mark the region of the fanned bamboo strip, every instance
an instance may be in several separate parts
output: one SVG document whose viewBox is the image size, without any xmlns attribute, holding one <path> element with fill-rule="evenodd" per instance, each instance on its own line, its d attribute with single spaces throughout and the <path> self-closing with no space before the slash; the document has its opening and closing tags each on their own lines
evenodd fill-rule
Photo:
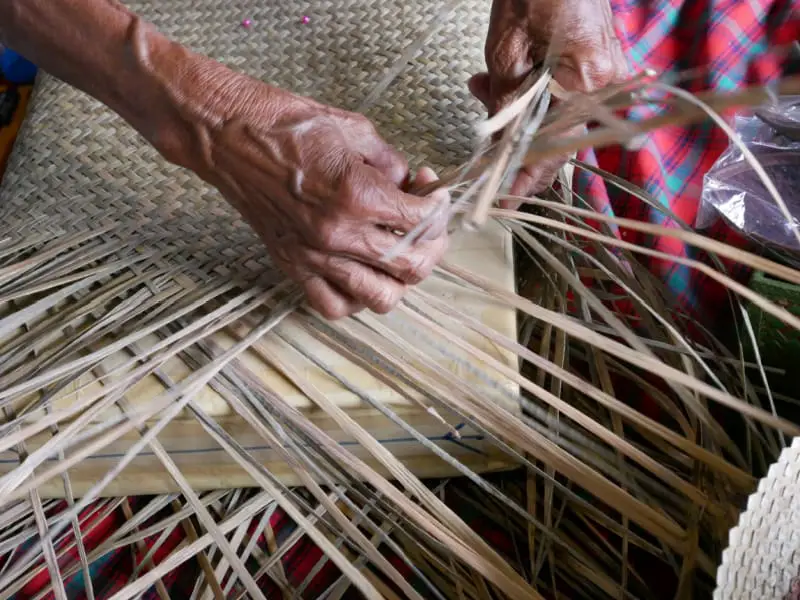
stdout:
<svg viewBox="0 0 800 600">
<path fill-rule="evenodd" d="M 647 100 L 640 92 L 676 82 L 648 73 L 588 96 L 569 95 L 543 77 L 508 111 L 478 128 L 483 134 L 506 130 L 503 144 L 484 143 L 468 158 L 475 113 L 464 92 L 449 91 L 420 116 L 407 108 L 426 96 L 413 87 L 441 67 L 451 73 L 468 40 L 481 40 L 470 23 L 485 22 L 485 3 L 465 0 L 457 21 L 431 22 L 439 7 L 415 10 L 415 26 L 435 45 L 451 37 L 459 40 L 457 54 L 433 58 L 419 38 L 409 43 L 401 5 L 397 30 L 379 41 L 406 55 L 379 66 L 385 75 L 370 93 L 358 82 L 341 103 L 366 106 L 382 127 L 402 131 L 435 123 L 446 148 L 415 132 L 400 142 L 417 160 L 458 167 L 436 185 L 450 187 L 452 218 L 503 226 L 515 239 L 526 287 L 515 294 L 471 270 L 445 263 L 435 276 L 442 294 L 414 288 L 400 308 L 386 318 L 363 315 L 341 323 L 326 324 L 303 309 L 292 289 L 265 259 L 260 244 L 200 183 L 141 151 L 148 169 L 131 169 L 109 149 L 138 143 L 100 108 L 45 78 L 39 85 L 30 128 L 23 135 L 18 160 L 11 162 L 0 242 L 0 401 L 5 411 L 0 452 L 20 465 L 0 478 L 0 555 L 32 542 L 0 567 L 0 596 L 6 598 L 49 569 L 54 583 L 41 593 L 65 597 L 61 579 L 82 571 L 106 553 L 156 538 L 119 598 L 136 597 L 184 562 L 197 558 L 202 569 L 192 597 L 259 597 L 258 579 L 267 573 L 286 598 L 299 597 L 281 570 L 281 558 L 304 533 L 319 544 L 344 575 L 324 596 L 337 599 L 353 584 L 371 598 L 402 593 L 411 598 L 649 597 L 651 583 L 634 568 L 632 556 L 641 552 L 674 570 L 680 594 L 709 585 L 726 532 L 758 474 L 797 427 L 780 416 L 761 357 L 748 362 L 709 337 L 699 343 L 687 334 L 685 318 L 670 311 L 666 290 L 635 263 L 635 256 L 670 257 L 614 239 L 611 226 L 666 236 L 797 284 L 799 271 L 686 231 L 595 214 L 568 190 L 569 173 L 560 194 L 526 200 L 533 213 L 493 208 L 521 164 L 588 146 L 629 141 L 662 125 L 698 122 L 710 110 L 760 103 L 768 94 L 762 89 L 665 101 L 663 114 L 643 123 L 627 123 L 613 112 Z M 93 500 L 148 447 L 186 500 L 163 495 L 129 516 L 124 526 L 94 550 L 82 548 L 94 519 L 119 509 L 120 501 Z M 103 186 L 83 162 L 63 163 L 72 180 L 58 182 L 33 159 L 47 132 L 58 136 L 53 114 L 80 113 L 84 106 L 120 138 L 112 143 L 98 127 L 90 155 L 108 167 Z M 192 488 L 186 463 L 167 449 L 166 428 L 199 426 L 230 462 L 248 474 L 256 490 L 204 494 Z M 253 32 L 246 48 L 205 29 L 201 43 L 279 85 L 288 76 L 300 91 L 339 94 L 341 86 L 276 66 Z M 465 479 L 432 490 L 357 418 L 368 410 L 408 436 L 424 459 L 447 465 Z M 728 288 L 734 309 L 751 303 L 797 330 L 800 320 L 731 279 L 717 259 L 710 266 L 684 261 Z M 442 499 L 445 488 L 510 536 L 515 546 L 509 556 L 489 547 Z M 462 309 L 447 288 L 523 314 L 519 338 Z M 136 441 L 73 502 L 74 470 L 127 435 Z M 272 451 L 307 491 L 291 489 L 226 429 L 233 420 Z M 477 452 L 494 447 L 523 473 L 481 474 L 455 447 L 469 446 L 472 432 L 481 439 Z M 339 46 L 336 36 L 305 41 L 285 30 L 271 32 L 297 61 L 307 43 L 326 56 L 343 52 L 355 62 L 359 53 Z M 264 531 L 277 504 L 301 527 L 279 546 L 270 536 L 265 550 L 247 532 Z M 164 26 L 179 12 L 189 25 L 219 9 L 208 0 L 176 0 L 169 10 L 149 13 Z M 318 18 L 342 29 L 374 9 L 359 2 L 322 5 Z M 621 379 L 649 394 L 667 416 L 662 424 L 617 397 Z M 744 445 L 715 419 L 714 402 L 738 413 L 747 430 Z M 150 558 L 177 527 L 187 532 L 187 540 L 157 565 Z M 427 587 L 417 591 L 381 553 L 385 547 L 401 558 Z M 402 411 L 361 384 L 351 367 L 408 403 Z M 282 374 L 282 386 L 263 383 L 245 353 Z M 58 195 L 38 191 L 46 186 L 81 199 L 59 221 Z M 325 392 L 331 382 L 349 391 L 358 406 L 343 408 Z M 40 489 L 57 481 L 68 500 L 64 509 L 41 497 Z M 587 136 L 557 139 L 590 116 L 603 125 Z M 200 401 L 205 390 L 213 390 L 231 411 L 221 418 Z M 150 377 L 167 389 L 140 404 L 134 393 Z M 627 296 L 640 312 L 636 328 L 612 303 Z M 414 410 L 445 435 L 436 443 L 409 416 Z M 281 394 L 285 384 L 310 405 L 301 410 Z M 647 204 L 648 196 L 603 173 L 599 174 Z M 318 425 L 324 422 L 353 440 L 349 447 Z M 176 360 L 189 368 L 186 376 L 171 373 Z M 403 252 L 412 244 L 416 229 L 393 252 Z M 546 112 L 549 93 L 559 98 L 559 107 Z M 290 7 L 277 7 L 271 17 L 288 18 Z M 394 52 L 369 52 L 380 62 Z M 332 363 L 331 356 L 345 357 L 348 367 Z M 254 19 L 266 14 L 252 1 Z M 745 368 L 761 380 L 750 385 Z"/>
</svg>

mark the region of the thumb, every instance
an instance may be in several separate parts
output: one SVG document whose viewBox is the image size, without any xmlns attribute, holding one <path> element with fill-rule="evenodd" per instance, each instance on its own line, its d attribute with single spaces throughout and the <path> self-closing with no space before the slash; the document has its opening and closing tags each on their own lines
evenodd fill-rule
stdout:
<svg viewBox="0 0 800 600">
<path fill-rule="evenodd" d="M 470 93 L 482 103 L 487 110 L 489 109 L 491 101 L 490 88 L 490 77 L 488 73 L 480 73 L 471 77 L 468 82 L 468 86 Z"/>
<path fill-rule="evenodd" d="M 532 70 L 534 66 L 531 54 L 531 43 L 528 34 L 520 28 L 514 27 L 504 31 L 495 39 L 490 39 L 487 44 L 486 59 L 490 81 L 490 113 L 494 114 L 513 101 L 515 94 Z"/>
<path fill-rule="evenodd" d="M 382 139 L 376 137 L 372 144 L 370 144 L 369 151 L 362 153 L 367 164 L 374 168 L 393 184 L 398 187 L 402 186 L 409 178 L 410 174 L 407 160 L 402 153 L 390 145 Z"/>
</svg>

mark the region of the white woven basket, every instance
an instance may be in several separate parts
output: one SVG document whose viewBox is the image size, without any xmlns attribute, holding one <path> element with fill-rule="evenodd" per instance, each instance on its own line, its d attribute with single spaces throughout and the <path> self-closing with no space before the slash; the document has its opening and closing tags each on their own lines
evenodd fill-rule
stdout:
<svg viewBox="0 0 800 600">
<path fill-rule="evenodd" d="M 760 481 L 757 491 L 749 498 L 747 508 L 741 515 L 738 525 L 731 530 L 728 548 L 724 551 L 721 565 L 717 575 L 717 587 L 713 600 L 781 600 L 799 597 L 791 594 L 792 587 L 798 585 L 797 578 L 800 573 L 800 438 L 795 438 L 790 446 L 783 451 L 778 461 L 772 465 L 766 477 Z"/>
</svg>

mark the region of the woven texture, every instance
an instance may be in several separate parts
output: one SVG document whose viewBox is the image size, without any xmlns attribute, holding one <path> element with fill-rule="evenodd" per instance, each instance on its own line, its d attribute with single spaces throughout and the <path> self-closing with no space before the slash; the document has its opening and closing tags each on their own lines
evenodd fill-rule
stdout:
<svg viewBox="0 0 800 600">
<path fill-rule="evenodd" d="M 467 89 L 466 79 L 481 68 L 488 4 L 469 1 L 445 18 L 436 18 L 453 3 L 408 3 L 315 2 L 313 10 L 301 1 L 284 4 L 241 2 L 232 5 L 209 0 L 179 2 L 130 2 L 130 6 L 173 39 L 264 81 L 345 109 L 359 108 L 408 48 L 430 32 L 432 22 L 441 26 L 422 46 L 442 49 L 436 53 L 423 49 L 379 97 L 369 113 L 386 138 L 416 160 L 439 168 L 465 160 L 472 146 L 469 123 L 481 117 L 480 108 Z M 28 119 L 15 150 L 0 195 L 0 223 L 12 230 L 31 229 L 27 237 L 99 233 L 107 250 L 127 259 L 147 255 L 148 286 L 160 291 L 177 286 L 186 294 L 239 282 L 244 290 L 256 279 L 267 287 L 279 277 L 262 244 L 219 193 L 189 172 L 166 163 L 139 135 L 100 103 L 46 75 L 38 82 Z M 498 227 L 493 235 L 452 241 L 449 259 L 474 264 L 478 272 L 492 279 L 508 265 L 505 286 L 513 286 L 507 244 L 501 243 L 505 233 Z M 198 442 L 202 436 L 187 429 L 192 421 L 161 432 L 169 451 L 181 450 L 186 460 L 217 445 Z M 337 354 L 324 351 L 309 337 L 303 342 L 336 373 L 345 373 L 364 390 L 374 393 L 378 384 L 358 373 Z M 475 305 L 474 315 L 513 335 L 516 327 L 512 308 L 495 309 L 484 302 Z M 199 482 L 207 463 L 190 478 L 195 489 L 242 486 L 245 482 L 228 478 Z M 133 404 L 164 392 L 163 382 L 153 377 L 139 384 Z M 443 289 L 440 285 L 427 291 L 450 294 L 467 313 L 476 301 L 459 290 Z M 366 429 L 382 440 L 405 439 L 407 434 L 386 430 L 374 420 Z M 116 495 L 165 492 L 164 486 L 143 489 L 135 484 L 107 492 Z M 295 368 L 324 382 L 323 372 L 299 356 Z M 266 387 L 297 395 L 281 376 L 272 376 Z M 109 466 L 96 462 L 98 472 L 86 472 L 80 480 L 91 486 Z M 164 367 L 183 376 L 190 371 L 175 360 Z M 270 369 L 260 361 L 251 367 L 256 380 Z M 112 370 L 129 356 L 112 357 L 103 369 Z M 87 373 L 81 385 L 97 384 L 97 372 Z M 201 405 L 215 415 L 218 397 Z M 301 334 L 286 323 L 282 329 L 295 339 Z M 116 462 L 124 448 L 106 448 Z M 441 438 L 438 421 L 429 436 Z M 165 310 L 165 305 L 153 300 L 153 310 Z M 130 327 L 141 328 L 141 318 L 131 320 Z M 325 388 L 328 398 L 339 398 L 335 391 Z M 55 495 L 64 495 L 63 486 L 57 483 Z M 245 17 L 251 21 L 251 27 L 240 26 Z M 248 448 L 244 434 L 236 438 Z M 110 333 L 119 338 L 121 325 Z M 197 443 L 187 448 L 184 437 Z M 76 396 L 65 390 L 70 404 Z M 76 494 L 86 489 L 77 483 Z M 461 43 L 472 49 L 463 53 Z"/>
<path fill-rule="evenodd" d="M 41 230 L 87 231 L 108 220 L 125 222 L 129 230 L 153 236 L 146 244 L 155 249 L 171 245 L 185 248 L 184 254 L 169 257 L 170 264 L 195 266 L 199 275 L 214 279 L 227 262 L 247 277 L 259 274 L 263 251 L 244 226 L 231 228 L 232 215 L 215 193 L 164 164 L 122 124 L 79 94 L 44 78 L 34 108 L 34 115 L 17 150 L 0 202 L 0 217 Z M 159 14 L 160 5 L 135 5 L 167 32 L 197 49 L 201 39 L 205 52 L 251 73 L 346 108 L 356 107 L 401 49 L 427 26 L 440 5 L 393 2 L 327 5 L 291 3 L 289 7 L 261 9 L 254 2 L 228 3 L 222 9 L 205 0 L 191 3 L 168 2 L 170 16 Z M 464 3 L 426 46 L 436 52 L 418 57 L 382 98 L 383 102 L 370 113 L 386 136 L 417 158 L 438 165 L 455 162 L 464 156 L 469 145 L 466 124 L 478 114 L 478 107 L 467 95 L 464 79 L 481 65 L 482 32 L 490 2 Z M 761 20 L 725 11 L 726 2 L 683 2 L 675 0 L 652 12 L 650 3 L 613 3 L 626 48 L 636 66 L 653 66 L 666 73 L 686 65 L 687 38 L 717 48 L 730 48 L 715 70 L 727 85 L 733 75 L 730 64 L 744 64 L 741 47 L 758 48 L 762 38 Z M 646 179 L 658 198 L 675 197 L 674 179 L 687 191 L 704 163 L 714 161 L 716 148 L 706 135 L 698 145 L 695 133 L 680 129 L 656 138 L 645 152 L 626 157 L 611 153 L 598 156 L 601 167 L 616 169 L 624 164 L 637 182 Z M 127 546 L 93 563 L 92 574 L 111 591 L 96 597 L 107 597 L 128 584 L 127 558 L 134 553 Z M 510 557 L 522 546 L 496 530 L 494 520 L 467 514 L 463 517 Z M 170 572 L 171 597 L 189 598 L 195 577 L 185 569 Z M 729 15 L 730 31 L 747 33 L 747 44 L 733 43 L 730 36 L 719 36 L 722 25 L 707 27 L 711 15 Z M 558 561 L 581 586 L 592 585 L 585 566 L 570 560 Z M 292 582 L 305 576 L 318 555 L 301 546 L 308 556 L 303 565 L 291 564 Z M 652 587 L 667 595 L 670 581 L 645 575 Z M 70 581 L 69 597 L 81 597 L 79 574 Z M 49 575 L 44 573 L 27 591 L 34 598 Z M 621 206 L 613 207 L 618 215 L 648 217 Z M 770 1 L 747 3 L 747 9 L 766 11 Z M 237 26 L 243 17 L 253 19 L 253 28 L 245 31 Z M 304 597 L 321 597 L 320 587 L 310 586 Z M 600 597 L 596 587 L 583 589 L 585 597 Z M 219 51 L 212 49 L 209 36 L 218 36 Z M 712 54 L 697 51 L 690 54 L 699 61 Z M 310 14 L 311 24 L 300 25 L 301 14 Z M 581 533 L 580 545 L 593 540 Z M 492 514 L 504 517 L 504 507 Z M 349 31 L 361 32 L 348 40 Z"/>
<path fill-rule="evenodd" d="M 0 216 L 4 223 L 45 231 L 88 231 L 114 222 L 121 237 L 134 232 L 149 238 L 148 247 L 182 247 L 189 251 L 171 258 L 184 272 L 194 266 L 200 277 L 230 277 L 227 267 L 248 278 L 263 271 L 268 259 L 259 242 L 218 193 L 190 173 L 168 164 L 117 116 L 92 99 L 45 74 L 38 83 L 30 114 L 9 165 L 0 195 Z M 317 2 L 240 0 L 232 3 L 209 0 L 144 1 L 127 4 L 177 41 L 264 81 L 345 109 L 355 110 L 408 45 L 426 31 L 445 3 L 429 2 L 340 0 Z M 480 117 L 480 106 L 467 91 L 467 77 L 483 68 L 482 50 L 490 3 L 483 0 L 467 0 L 450 16 L 368 113 L 384 136 L 416 161 L 438 167 L 460 163 L 470 150 L 469 123 Z M 250 28 L 240 27 L 243 17 L 253 20 Z M 303 14 L 310 16 L 309 24 L 302 24 Z"/>
<path fill-rule="evenodd" d="M 723 559 L 717 575 L 717 589 L 714 595 L 714 600 L 781 600 L 788 596 L 794 579 L 800 574 L 800 487 L 800 438 L 795 438 L 791 446 L 785 449 L 776 463 L 772 465 L 767 476 L 761 481 L 756 492 L 749 498 L 746 510 L 742 513 L 738 525 L 730 531 L 729 546 L 723 553 Z"/>
</svg>

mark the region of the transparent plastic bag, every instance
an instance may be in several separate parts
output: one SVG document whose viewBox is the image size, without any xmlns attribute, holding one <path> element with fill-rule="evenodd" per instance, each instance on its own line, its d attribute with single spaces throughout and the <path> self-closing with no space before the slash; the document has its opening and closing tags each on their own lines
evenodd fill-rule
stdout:
<svg viewBox="0 0 800 600">
<path fill-rule="evenodd" d="M 739 146 L 732 143 L 705 176 L 702 197 L 695 225 L 699 229 L 707 228 L 721 217 L 738 231 L 758 243 L 775 250 L 800 254 L 800 245 L 793 230 L 800 229 L 800 96 L 782 97 L 776 104 L 751 114 L 735 117 L 734 128 L 744 144 L 757 159 L 771 179 L 793 218 L 787 220 L 756 172 L 745 158 Z"/>
</svg>

